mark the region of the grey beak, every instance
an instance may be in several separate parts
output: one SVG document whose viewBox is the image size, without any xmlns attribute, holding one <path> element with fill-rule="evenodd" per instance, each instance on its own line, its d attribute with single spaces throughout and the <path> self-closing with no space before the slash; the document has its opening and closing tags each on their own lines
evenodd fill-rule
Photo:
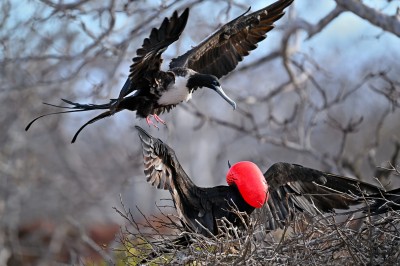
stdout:
<svg viewBox="0 0 400 266">
<path fill-rule="evenodd" d="M 222 88 L 223 87 L 217 86 L 213 86 L 213 89 L 226 101 L 232 106 L 235 111 L 236 108 L 236 103 L 226 95 Z"/>
</svg>

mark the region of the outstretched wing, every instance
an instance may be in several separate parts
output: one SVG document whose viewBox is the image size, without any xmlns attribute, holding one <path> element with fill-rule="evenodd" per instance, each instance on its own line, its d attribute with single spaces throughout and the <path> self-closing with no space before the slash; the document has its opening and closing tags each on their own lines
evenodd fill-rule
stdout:
<svg viewBox="0 0 400 266">
<path fill-rule="evenodd" d="M 118 103 L 124 97 L 137 89 L 143 87 L 147 87 L 149 75 L 153 75 L 160 70 L 160 68 L 162 61 L 161 54 L 166 50 L 169 45 L 178 40 L 186 25 L 189 13 L 189 9 L 185 9 L 183 13 L 179 16 L 176 10 L 170 19 L 166 17 L 159 28 L 153 28 L 149 37 L 144 39 L 142 47 L 137 50 L 137 56 L 132 59 L 133 63 L 130 67 L 130 74 L 125 84 L 121 90 L 118 99 Z"/>
<path fill-rule="evenodd" d="M 368 213 L 374 215 L 379 214 L 383 214 L 392 210 L 396 210 L 396 211 L 400 210 L 400 188 L 384 192 L 382 192 L 370 195 L 371 196 L 366 197 L 367 202 L 368 200 L 368 205 L 362 208 L 361 210 L 366 213 Z"/>
<path fill-rule="evenodd" d="M 147 181 L 158 188 L 168 189 L 174 201 L 179 217 L 192 228 L 202 232 L 203 228 L 197 224 L 196 220 L 210 231 L 214 231 L 215 222 L 212 213 L 212 204 L 209 197 L 215 197 L 216 194 L 227 193 L 227 187 L 222 186 L 213 188 L 201 188 L 196 186 L 182 168 L 176 156 L 174 151 L 160 140 L 153 137 L 141 128 L 136 126 L 142 143 L 144 160 L 144 171 Z"/>
<path fill-rule="evenodd" d="M 279 227 L 281 228 L 289 221 L 293 218 L 293 214 L 297 211 L 313 214 L 329 212 L 335 209 L 348 209 L 351 205 L 360 204 L 364 195 L 369 195 L 383 193 L 379 187 L 357 180 L 324 172 L 294 164 L 284 163 L 276 163 L 267 170 L 264 175 L 269 186 L 269 198 L 262 211 L 267 219 L 267 229 L 273 230 Z"/>
<path fill-rule="evenodd" d="M 144 171 L 147 182 L 159 189 L 163 189 L 172 191 L 176 191 L 176 183 L 174 180 L 190 180 L 189 178 L 181 166 L 175 155 L 175 152 L 160 140 L 153 137 L 140 127 L 136 126 L 140 137 L 143 150 L 144 164 L 145 168 Z M 193 185 L 192 182 L 188 182 L 189 186 Z"/>
<path fill-rule="evenodd" d="M 170 64 L 170 68 L 179 67 L 187 67 L 203 74 L 212 74 L 219 78 L 227 74 L 234 69 L 239 62 L 253 50 L 257 47 L 257 43 L 266 38 L 266 33 L 274 27 L 273 23 L 281 18 L 284 14 L 283 10 L 291 4 L 294 0 L 281 0 L 269 6 L 248 15 L 243 14 L 225 25 L 197 46 L 180 56 L 172 60 Z"/>
</svg>

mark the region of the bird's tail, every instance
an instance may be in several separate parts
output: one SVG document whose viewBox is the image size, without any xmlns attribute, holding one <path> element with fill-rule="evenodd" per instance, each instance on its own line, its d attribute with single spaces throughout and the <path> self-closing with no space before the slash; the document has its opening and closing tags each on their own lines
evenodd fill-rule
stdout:
<svg viewBox="0 0 400 266">
<path fill-rule="evenodd" d="M 111 99 L 109 103 L 105 104 L 85 104 L 75 103 L 65 99 L 61 100 L 70 105 L 71 106 L 62 106 L 45 103 L 44 104 L 54 107 L 65 109 L 70 109 L 67 111 L 62 111 L 45 114 L 35 118 L 26 126 L 25 130 L 28 131 L 32 124 L 39 119 L 50 115 L 61 114 L 67 113 L 82 112 L 94 110 L 99 110 L 110 109 L 114 105 L 116 101 L 115 99 Z M 72 143 L 74 143 L 78 135 L 83 129 L 83 128 L 92 123 L 106 117 L 110 116 L 116 112 L 121 110 L 117 110 L 112 112 L 109 110 L 104 112 L 90 120 L 81 127 L 76 133 L 73 138 Z"/>
<path fill-rule="evenodd" d="M 76 140 L 79 134 L 86 126 L 95 122 L 106 117 L 110 116 L 114 114 L 115 113 L 109 110 L 108 110 L 93 118 L 81 126 L 75 134 L 71 142 L 72 143 L 74 143 Z M 85 109 L 84 111 L 86 111 Z"/>
<path fill-rule="evenodd" d="M 62 106 L 46 103 L 43 104 L 48 105 L 54 107 L 65 109 L 71 109 L 75 111 L 88 111 L 93 110 L 110 109 L 114 104 L 117 100 L 115 99 L 111 99 L 109 103 L 105 104 L 82 104 L 73 102 L 65 99 L 60 99 L 64 102 L 70 105 L 71 106 Z"/>
</svg>

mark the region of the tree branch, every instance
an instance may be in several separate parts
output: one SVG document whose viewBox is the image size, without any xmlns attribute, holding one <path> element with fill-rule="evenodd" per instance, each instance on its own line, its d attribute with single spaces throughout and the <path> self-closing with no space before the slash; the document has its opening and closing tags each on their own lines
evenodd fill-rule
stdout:
<svg viewBox="0 0 400 266">
<path fill-rule="evenodd" d="M 398 16 L 394 15 L 395 16 L 390 16 L 382 13 L 377 10 L 367 6 L 360 1 L 354 0 L 335 0 L 338 5 L 343 8 L 368 21 L 372 24 L 384 30 L 392 33 L 399 37 L 400 37 L 400 21 Z"/>
</svg>

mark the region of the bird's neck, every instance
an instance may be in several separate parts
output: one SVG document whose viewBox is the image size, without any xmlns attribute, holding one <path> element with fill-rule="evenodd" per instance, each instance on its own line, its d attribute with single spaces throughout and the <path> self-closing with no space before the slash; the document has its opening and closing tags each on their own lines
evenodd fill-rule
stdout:
<svg viewBox="0 0 400 266">
<path fill-rule="evenodd" d="M 188 79 L 187 86 L 191 92 L 203 87 L 209 87 L 206 85 L 208 85 L 210 78 L 209 78 L 210 76 L 206 74 L 203 74 L 194 72 L 194 73 L 190 75 Z"/>
<path fill-rule="evenodd" d="M 256 208 L 252 206 L 247 203 L 242 196 L 236 185 L 232 185 L 228 187 L 230 187 L 229 200 L 235 204 L 233 204 L 234 206 L 232 207 L 237 207 L 237 211 L 238 210 L 241 212 L 246 212 L 248 215 L 252 213 L 255 209 Z"/>
<path fill-rule="evenodd" d="M 177 166 L 175 170 L 177 173 L 172 175 L 173 188 L 177 191 L 171 191 L 174 199 L 174 201 L 179 201 L 180 198 L 184 199 L 184 200 L 191 197 L 192 196 L 191 194 L 194 190 L 197 187 L 183 169 L 182 167 L 178 167 L 179 164 L 175 163 Z"/>
</svg>

